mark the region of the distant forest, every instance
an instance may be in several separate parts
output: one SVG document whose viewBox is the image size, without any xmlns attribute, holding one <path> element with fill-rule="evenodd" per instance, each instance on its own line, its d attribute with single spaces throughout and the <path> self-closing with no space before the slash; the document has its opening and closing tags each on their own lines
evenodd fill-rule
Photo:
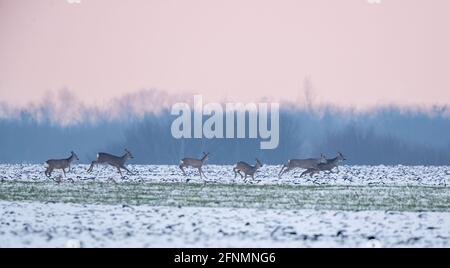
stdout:
<svg viewBox="0 0 450 268">
<path fill-rule="evenodd" d="M 319 113 L 303 109 L 288 109 L 280 110 L 280 140 L 278 148 L 273 150 L 260 150 L 260 139 L 176 139 L 171 136 L 170 127 L 175 116 L 170 115 L 170 111 L 155 113 L 147 113 L 141 118 L 83 123 L 63 127 L 48 120 L 36 121 L 30 114 L 22 113 L 19 118 L 9 119 L 0 119 L 0 163 L 43 163 L 46 159 L 67 157 L 72 149 L 78 154 L 81 164 L 93 161 L 98 151 L 105 151 L 121 155 L 124 148 L 128 148 L 136 158 L 129 163 L 142 164 L 176 164 L 184 156 L 200 157 L 203 151 L 211 153 L 209 164 L 231 164 L 241 159 L 252 163 L 256 157 L 266 164 L 280 164 L 292 158 L 316 157 L 322 152 L 328 157 L 334 157 L 339 150 L 348 159 L 346 164 L 391 165 L 397 164 L 412 165 L 450 165 L 450 118 L 441 114 L 430 115 L 419 112 L 406 112 L 396 108 L 386 108 L 370 113 L 353 113 L 327 108 Z"/>
</svg>

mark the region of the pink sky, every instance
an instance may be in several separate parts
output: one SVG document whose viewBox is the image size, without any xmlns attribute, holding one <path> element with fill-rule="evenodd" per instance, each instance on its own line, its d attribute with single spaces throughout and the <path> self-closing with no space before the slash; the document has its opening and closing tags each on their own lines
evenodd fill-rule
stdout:
<svg viewBox="0 0 450 268">
<path fill-rule="evenodd" d="M 226 99 L 240 101 L 251 101 L 265 96 L 285 100 L 299 100 L 305 77 L 311 77 L 316 102 L 329 102 L 345 106 L 352 105 L 364 108 L 379 104 L 393 103 L 404 105 L 450 104 L 450 0 L 381 0 L 381 4 L 370 4 L 365 0 L 272 0 L 221 0 L 158 1 L 144 0 L 81 0 L 81 4 L 70 4 L 65 0 L 0 0 L 0 101 L 23 106 L 26 102 L 41 100 L 47 92 L 67 88 L 85 103 L 103 103 L 112 98 L 143 89 L 155 88 L 169 93 L 190 92 L 203 94 L 207 101 Z"/>
</svg>

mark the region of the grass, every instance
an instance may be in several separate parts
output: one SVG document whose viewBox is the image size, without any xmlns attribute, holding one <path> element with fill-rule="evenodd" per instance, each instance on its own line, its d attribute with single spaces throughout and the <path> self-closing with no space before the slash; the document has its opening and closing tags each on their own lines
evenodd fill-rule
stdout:
<svg viewBox="0 0 450 268">
<path fill-rule="evenodd" d="M 35 182 L 3 181 L 0 185 L 0 200 L 17 201 L 55 202 L 89 204 L 116 204 L 166 206 L 230 207 L 294 209 L 316 209 L 351 210 L 355 211 L 364 210 L 421 211 L 450 211 L 450 188 L 443 187 L 403 186 L 331 186 L 257 185 L 204 184 L 184 183 L 122 183 L 116 184 L 108 182 L 69 183 Z"/>
</svg>

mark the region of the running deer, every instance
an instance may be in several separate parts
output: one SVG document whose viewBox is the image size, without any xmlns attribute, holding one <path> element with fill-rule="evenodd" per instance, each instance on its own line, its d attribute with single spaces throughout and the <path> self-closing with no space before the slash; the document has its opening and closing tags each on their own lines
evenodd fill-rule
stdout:
<svg viewBox="0 0 450 268">
<path fill-rule="evenodd" d="M 45 175 L 48 177 L 50 177 L 53 170 L 56 169 L 62 169 L 63 173 L 64 173 L 64 177 L 66 177 L 66 172 L 65 170 L 67 167 L 70 172 L 70 166 L 71 162 L 75 160 L 79 160 L 79 159 L 76 154 L 72 151 L 71 152 L 71 156 L 65 159 L 51 159 L 46 161 L 45 164 L 46 168 Z"/>
<path fill-rule="evenodd" d="M 326 159 L 324 155 L 322 153 L 320 157 L 320 158 L 299 159 L 293 159 L 289 160 L 287 164 L 283 165 L 283 166 L 278 175 L 279 179 L 285 173 L 296 168 L 309 169 L 317 168 L 317 165 L 321 163 L 326 163 Z"/>
<path fill-rule="evenodd" d="M 188 167 L 197 168 L 199 172 L 200 176 L 201 180 L 202 179 L 202 175 L 206 177 L 204 178 L 207 178 L 202 169 L 202 167 L 205 161 L 208 160 L 209 154 L 210 153 L 207 153 L 203 152 L 203 156 L 201 159 L 189 158 L 183 158 L 180 162 L 179 168 L 181 169 L 185 177 L 186 175 L 184 168 Z"/>
<path fill-rule="evenodd" d="M 125 167 L 125 163 L 128 159 L 132 159 L 134 158 L 130 152 L 126 148 L 125 150 L 125 154 L 122 156 L 117 156 L 106 153 L 101 152 L 97 154 L 97 159 L 93 161 L 92 162 L 89 169 L 86 171 L 91 172 L 96 164 L 108 164 L 114 167 L 116 167 L 122 178 L 123 176 L 121 170 L 122 169 L 126 170 L 128 174 L 133 174 L 129 169 Z"/>
<path fill-rule="evenodd" d="M 316 168 L 310 168 L 303 172 L 300 177 L 304 176 L 302 175 L 310 174 L 310 178 L 311 177 L 316 173 L 322 171 L 327 171 L 331 172 L 334 168 L 337 168 L 338 173 L 339 172 L 339 168 L 338 167 L 339 163 L 346 160 L 342 153 L 338 152 L 337 156 L 336 157 L 331 159 L 327 159 L 325 163 L 319 163 Z"/>
<path fill-rule="evenodd" d="M 242 178 L 244 178 L 244 182 L 246 180 L 248 175 L 251 176 L 252 179 L 254 179 L 254 175 L 259 168 L 263 166 L 259 160 L 258 159 L 254 159 L 256 160 L 255 166 L 252 166 L 247 163 L 242 161 L 238 162 L 234 168 L 233 169 L 235 175 L 235 179 L 238 173 L 241 177 Z M 245 179 L 244 177 L 241 172 L 242 171 L 245 175 Z"/>
</svg>

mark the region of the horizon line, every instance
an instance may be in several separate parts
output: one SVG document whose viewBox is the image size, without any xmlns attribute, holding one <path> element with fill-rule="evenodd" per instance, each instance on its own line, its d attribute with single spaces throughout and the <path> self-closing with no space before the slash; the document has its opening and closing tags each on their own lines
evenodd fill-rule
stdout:
<svg viewBox="0 0 450 268">
<path fill-rule="evenodd" d="M 193 93 L 172 94 L 158 89 L 143 89 L 123 94 L 119 97 L 112 98 L 101 104 L 87 104 L 75 95 L 73 90 L 64 88 L 59 90 L 49 91 L 38 101 L 33 101 L 25 105 L 14 105 L 4 101 L 0 101 L 0 120 L 19 120 L 24 115 L 28 115 L 37 122 L 48 122 L 65 127 L 85 123 L 97 123 L 101 121 L 123 121 L 131 118 L 140 119 L 151 114 L 156 115 L 169 111 L 175 103 L 187 103 L 194 109 L 193 102 L 194 96 L 203 94 Z M 381 112 L 392 110 L 408 114 L 419 114 L 431 117 L 441 117 L 450 118 L 450 104 L 435 104 L 431 105 L 421 104 L 401 104 L 393 102 L 389 102 L 372 105 L 362 108 L 355 105 L 342 105 L 330 102 L 325 102 L 310 97 L 312 92 L 304 89 L 304 97 L 296 100 L 277 100 L 272 97 L 264 96 L 255 101 L 232 102 L 225 97 L 217 102 L 223 106 L 228 103 L 280 103 L 280 111 L 291 111 L 306 112 L 320 117 L 329 112 L 350 116 L 371 115 Z M 204 101 L 203 105 L 213 102 Z"/>
</svg>

